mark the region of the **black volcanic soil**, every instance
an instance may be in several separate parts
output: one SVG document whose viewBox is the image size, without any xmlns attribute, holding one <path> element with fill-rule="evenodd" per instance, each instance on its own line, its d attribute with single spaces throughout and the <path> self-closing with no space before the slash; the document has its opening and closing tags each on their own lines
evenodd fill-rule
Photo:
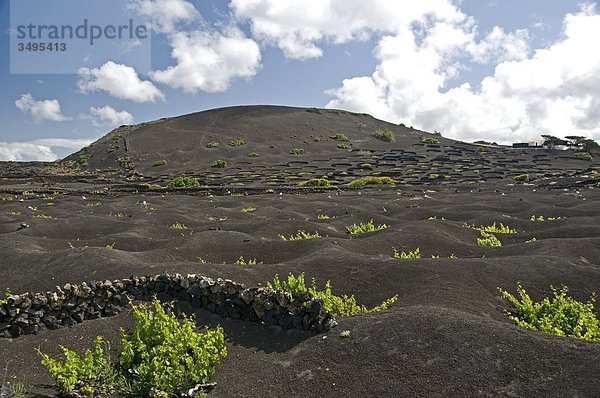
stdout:
<svg viewBox="0 0 600 398">
<path fill-rule="evenodd" d="M 227 333 L 229 354 L 214 378 L 218 385 L 210 397 L 301 397 L 490 396 L 600 397 L 600 345 L 517 328 L 502 312 L 509 305 L 500 299 L 497 287 L 514 292 L 519 281 L 536 299 L 550 294 L 550 286 L 568 285 L 573 296 L 586 301 L 593 292 L 600 293 L 600 200 L 598 163 L 576 160 L 571 152 L 484 147 L 460 143 L 360 115 L 337 111 L 308 112 L 302 108 L 240 107 L 200 113 L 121 129 L 62 162 L 50 164 L 0 164 L 0 287 L 14 292 L 45 291 L 68 282 L 123 278 L 167 271 L 227 278 L 253 286 L 266 283 L 276 274 L 302 273 L 322 284 L 330 279 L 335 292 L 355 295 L 359 302 L 371 306 L 397 294 L 399 299 L 387 312 L 339 319 L 339 326 L 322 335 L 229 320 L 198 310 L 198 324 L 221 324 Z M 73 327 L 0 342 L 1 364 L 25 382 L 29 392 L 39 397 L 54 396 L 52 380 L 41 365 L 35 349 L 58 354 L 60 345 L 83 350 L 98 333 L 106 337 L 118 348 L 119 328 L 132 325 L 127 311 L 116 317 L 87 321 Z M 489 225 L 497 221 L 517 230 L 517 234 L 499 235 L 504 246 L 495 248 L 477 246 L 478 232 L 463 224 Z M 398 183 L 394 186 L 351 190 L 342 185 L 356 177 L 375 174 L 392 176 Z M 199 178 L 203 185 L 196 189 L 166 190 L 151 184 L 163 185 L 173 176 L 186 174 Z M 371 220 L 390 228 L 356 238 L 346 233 L 346 226 Z M 333 189 L 298 189 L 297 182 L 326 175 L 337 184 Z M 301 230 L 320 232 L 321 239 L 286 243 L 278 237 Z M 393 248 L 406 251 L 419 247 L 424 258 L 403 261 L 393 258 Z M 388 143 L 373 139 L 372 132 L 385 128 L 396 132 L 396 142 Z M 337 133 L 347 134 L 351 151 L 338 148 L 340 142 L 327 138 Z M 230 167 L 216 170 L 208 166 L 216 159 L 228 160 Z M 262 263 L 254 266 L 234 265 L 239 256 Z M 421 135 L 441 139 L 440 145 L 423 145 Z M 516 183 L 514 175 L 529 173 L 531 183 Z M 558 218 L 553 221 L 531 222 L 531 215 Z M 232 139 L 245 139 L 246 145 L 237 148 L 227 145 Z M 305 148 L 303 156 L 290 155 L 289 148 Z M 169 227 L 177 221 L 190 228 L 178 231 Z M 219 141 L 219 149 L 205 148 L 208 141 Z M 87 152 L 89 165 L 76 165 Z M 167 160 L 166 166 L 153 166 L 155 160 Z M 247 154 L 254 151 L 261 156 L 249 159 Z M 319 213 L 333 218 L 319 221 Z M 348 329 L 350 337 L 339 336 Z M 53 218 L 33 218 L 42 214 Z"/>
</svg>

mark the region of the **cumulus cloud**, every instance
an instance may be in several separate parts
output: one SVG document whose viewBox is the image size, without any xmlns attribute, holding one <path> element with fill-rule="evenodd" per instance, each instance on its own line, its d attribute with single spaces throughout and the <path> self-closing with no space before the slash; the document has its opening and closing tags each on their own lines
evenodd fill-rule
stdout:
<svg viewBox="0 0 600 398">
<path fill-rule="evenodd" d="M 600 53 L 593 51 L 593 38 L 600 36 L 600 18 L 593 5 L 584 5 L 579 12 L 565 15 L 562 38 L 548 47 L 530 52 L 527 45 L 527 32 L 506 33 L 497 27 L 480 42 L 458 39 L 443 46 L 431 45 L 430 35 L 436 30 L 429 30 L 421 39 L 411 30 L 382 37 L 375 52 L 378 64 L 373 74 L 344 80 L 341 87 L 328 92 L 334 97 L 328 106 L 368 112 L 391 121 L 408 123 L 429 130 L 440 130 L 450 137 L 466 140 L 484 139 L 507 143 L 515 141 L 534 141 L 548 133 L 558 135 L 580 134 L 596 139 L 600 139 L 600 101 L 596 98 L 600 88 Z M 457 73 L 457 59 L 468 55 L 476 62 L 485 62 L 495 58 L 500 60 L 493 74 L 484 78 L 479 87 L 473 87 L 468 83 L 448 88 L 449 79 Z M 448 47 L 455 49 L 455 54 L 448 56 Z"/>
<path fill-rule="evenodd" d="M 253 40 L 246 38 L 238 28 L 229 28 L 222 32 L 211 32 L 199 30 L 173 33 L 170 37 L 172 49 L 172 56 L 176 61 L 176 65 L 168 67 L 164 70 L 155 71 L 150 74 L 154 80 L 188 92 L 204 91 L 209 92 L 221 92 L 227 90 L 234 78 L 250 78 L 256 74 L 260 66 L 261 55 L 259 46 Z"/>
<path fill-rule="evenodd" d="M 155 32 L 166 33 L 172 33 L 177 31 L 179 25 L 196 21 L 201 21 L 202 19 L 200 14 L 193 4 L 185 0 L 133 0 L 128 2 L 128 8 L 137 12 L 139 14 L 151 18 L 152 22 L 152 27 Z"/>
<path fill-rule="evenodd" d="M 85 93 L 99 91 L 104 91 L 116 98 L 134 101 L 139 103 L 152 102 L 156 102 L 156 100 L 164 100 L 164 94 L 149 81 L 142 81 L 139 77 L 135 69 L 129 66 L 115 63 L 111 60 L 100 67 L 91 69 L 84 67 L 79 69 L 78 73 L 79 75 L 78 86 L 81 92 Z"/>
<path fill-rule="evenodd" d="M 30 93 L 22 95 L 15 103 L 16 107 L 31 117 L 34 123 L 40 123 L 47 120 L 49 121 L 60 122 L 68 120 L 70 119 L 62 114 L 61 108 L 58 100 L 55 99 L 38 101 L 34 99 Z"/>
<path fill-rule="evenodd" d="M 103 107 L 90 107 L 90 113 L 92 124 L 97 127 L 108 126 L 113 127 L 128 124 L 132 124 L 134 120 L 133 116 L 129 112 L 125 111 L 118 111 L 108 105 Z"/>
<path fill-rule="evenodd" d="M 56 160 L 60 157 L 54 152 L 53 148 L 65 148 L 77 150 L 90 144 L 93 140 L 81 139 L 73 139 L 49 138 L 23 142 L 0 142 L 0 161 L 52 161 Z"/>
</svg>

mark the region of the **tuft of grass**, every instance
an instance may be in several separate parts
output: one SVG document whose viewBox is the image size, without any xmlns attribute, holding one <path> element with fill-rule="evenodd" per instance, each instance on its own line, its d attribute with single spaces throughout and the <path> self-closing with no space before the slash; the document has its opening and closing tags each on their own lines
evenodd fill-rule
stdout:
<svg viewBox="0 0 600 398">
<path fill-rule="evenodd" d="M 174 222 L 176 223 L 170 225 L 171 230 L 172 229 L 181 230 L 186 230 L 190 228 L 186 226 L 187 225 L 178 222 Z"/>
<path fill-rule="evenodd" d="M 260 156 L 260 154 L 256 152 L 250 152 L 248 155 L 249 158 L 255 158 Z"/>
<path fill-rule="evenodd" d="M 232 140 L 229 142 L 229 146 L 236 147 L 242 146 L 246 145 L 246 141 L 242 139 L 234 139 L 236 140 Z"/>
<path fill-rule="evenodd" d="M 212 168 L 225 168 L 228 166 L 228 162 L 224 160 L 220 159 L 216 159 L 211 165 Z"/>
<path fill-rule="evenodd" d="M 220 147 L 220 144 L 218 142 L 214 141 L 211 141 L 206 144 L 207 149 L 208 148 L 211 149 L 215 149 Z"/>
<path fill-rule="evenodd" d="M 303 230 L 298 230 L 298 231 L 295 235 L 291 235 L 288 237 L 285 236 L 280 234 L 279 237 L 284 241 L 294 241 L 307 240 L 316 239 L 321 237 L 317 230 L 314 234 L 311 234 Z"/>
<path fill-rule="evenodd" d="M 114 249 L 116 242 L 115 243 L 109 244 L 106 245 L 106 248 L 109 249 Z"/>
<path fill-rule="evenodd" d="M 22 215 L 22 212 L 20 211 L 9 211 L 5 214 L 12 216 L 18 216 Z"/>
<path fill-rule="evenodd" d="M 363 305 L 359 305 L 353 295 L 349 296 L 346 295 L 338 296 L 333 293 L 330 281 L 326 282 L 324 289 L 319 290 L 314 279 L 311 287 L 308 287 L 305 281 L 305 273 L 296 276 L 290 273 L 286 279 L 282 280 L 276 274 L 272 282 L 267 283 L 267 288 L 272 290 L 283 291 L 293 295 L 299 293 L 309 292 L 313 297 L 320 297 L 323 301 L 323 306 L 325 310 L 335 316 L 351 316 L 372 313 L 387 309 L 390 305 L 397 301 L 397 295 L 383 302 L 379 305 L 370 309 Z"/>
<path fill-rule="evenodd" d="M 315 178 L 299 183 L 298 185 L 302 187 L 310 186 L 317 187 L 329 187 L 331 186 L 331 182 L 325 178 Z"/>
<path fill-rule="evenodd" d="M 420 248 L 416 248 L 415 250 L 406 252 L 402 251 L 403 252 L 399 252 L 394 248 L 393 247 L 394 252 L 393 257 L 397 259 L 420 259 L 421 255 Z"/>
<path fill-rule="evenodd" d="M 421 143 L 435 145 L 439 145 L 440 143 L 441 142 L 437 139 L 430 137 L 421 136 Z"/>
<path fill-rule="evenodd" d="M 335 218 L 335 216 L 330 216 L 326 214 L 319 214 L 317 217 L 317 219 L 322 220 L 327 220 Z"/>
<path fill-rule="evenodd" d="M 482 237 L 477 239 L 477 243 L 479 246 L 496 247 L 501 247 L 502 243 L 494 234 L 485 232 L 486 231 L 480 231 Z"/>
<path fill-rule="evenodd" d="M 110 213 L 110 215 L 116 218 L 123 219 L 121 218 L 125 218 L 128 216 L 124 213 L 123 213 L 117 212 L 119 213 Z"/>
<path fill-rule="evenodd" d="M 196 187 L 200 185 L 200 183 L 197 178 L 181 176 L 173 179 L 168 183 L 168 187 L 172 188 L 191 187 Z"/>
<path fill-rule="evenodd" d="M 249 207 L 244 207 L 242 208 L 242 212 L 247 213 L 251 213 L 257 210 L 255 209 L 257 208 L 253 207 L 247 206 Z"/>
<path fill-rule="evenodd" d="M 42 219 L 53 220 L 57 218 L 55 217 L 41 213 L 40 214 L 34 215 L 33 214 L 32 218 L 38 219 Z"/>
<path fill-rule="evenodd" d="M 360 235 L 373 232 L 378 231 L 389 228 L 389 226 L 385 224 L 377 225 L 377 227 L 371 219 L 368 223 L 353 224 L 352 226 L 346 227 L 349 234 L 354 235 Z"/>
<path fill-rule="evenodd" d="M 395 133 L 391 131 L 387 130 L 377 130 L 373 135 L 375 138 L 385 142 L 394 142 L 396 138 L 395 137 Z"/>
<path fill-rule="evenodd" d="M 340 149 L 348 150 L 351 149 L 350 145 L 343 143 L 340 144 L 339 143 L 337 147 Z"/>
<path fill-rule="evenodd" d="M 525 173 L 525 174 L 518 175 L 514 177 L 515 180 L 519 182 L 528 182 L 529 180 L 529 174 Z"/>
<path fill-rule="evenodd" d="M 258 264 L 256 259 L 253 259 L 245 260 L 243 256 L 240 256 L 235 262 L 234 264 L 236 265 L 240 265 L 244 266 L 249 265 L 256 265 Z"/>
<path fill-rule="evenodd" d="M 158 160 L 153 163 L 153 167 L 157 167 L 166 165 L 168 163 L 167 160 Z"/>
<path fill-rule="evenodd" d="M 545 217 L 541 215 L 536 217 L 537 216 L 533 215 L 530 217 L 530 221 L 533 222 L 537 222 L 554 221 L 559 220 L 563 217 Z"/>
<path fill-rule="evenodd" d="M 517 284 L 517 296 L 499 288 L 501 297 L 509 301 L 515 308 L 511 311 L 506 311 L 507 316 L 519 326 L 527 329 L 534 330 L 561 336 L 567 336 L 589 341 L 600 342 L 600 320 L 594 311 L 595 295 L 592 295 L 587 303 L 580 302 L 567 295 L 569 289 L 563 285 L 561 289 L 551 288 L 553 295 L 552 299 L 547 297 L 537 302 L 533 300 L 522 286 Z"/>
<path fill-rule="evenodd" d="M 304 153 L 304 149 L 300 148 L 293 148 L 288 152 L 292 155 L 297 155 L 295 156 L 302 155 Z"/>
<path fill-rule="evenodd" d="M 348 137 L 344 134 L 342 133 L 338 133 L 329 137 L 332 139 L 338 141 L 344 142 L 348 142 L 349 141 Z"/>
<path fill-rule="evenodd" d="M 385 177 L 369 176 L 354 180 L 347 184 L 350 188 L 361 188 L 367 185 L 394 185 L 395 181 L 389 177 Z"/>
</svg>

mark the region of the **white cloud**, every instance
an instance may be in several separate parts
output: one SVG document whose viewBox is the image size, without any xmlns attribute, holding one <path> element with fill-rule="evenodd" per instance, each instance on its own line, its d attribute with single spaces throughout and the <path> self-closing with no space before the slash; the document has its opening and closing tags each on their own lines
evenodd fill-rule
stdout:
<svg viewBox="0 0 600 398">
<path fill-rule="evenodd" d="M 429 130 L 441 130 L 446 136 L 467 140 L 482 139 L 504 142 L 539 140 L 539 135 L 548 133 L 558 135 L 580 134 L 596 139 L 600 138 L 600 104 L 597 94 L 600 90 L 600 52 L 594 50 L 594 38 L 600 37 L 600 18 L 593 5 L 583 5 L 581 12 L 565 15 L 562 38 L 548 47 L 529 53 L 526 31 L 507 33 L 497 27 L 478 43 L 469 38 L 470 30 L 459 25 L 445 26 L 446 21 L 427 18 L 433 25 L 419 37 L 417 32 L 406 28 L 382 37 L 375 52 L 378 64 L 373 74 L 344 80 L 341 87 L 328 91 L 334 98 L 327 106 L 368 112 L 387 120 L 404 123 Z M 473 62 L 500 61 L 493 74 L 484 78 L 479 88 L 464 83 L 457 87 L 447 87 L 450 78 L 460 72 L 460 57 L 470 57 Z M 461 30 L 467 34 L 452 32 L 452 28 Z M 440 30 L 447 33 L 437 35 Z"/>
<path fill-rule="evenodd" d="M 164 100 L 164 96 L 162 92 L 156 88 L 152 82 L 140 80 L 135 69 L 128 66 L 108 61 L 99 68 L 92 69 L 84 67 L 79 69 L 78 73 L 80 78 L 78 82 L 79 89 L 84 93 L 99 91 L 103 91 L 107 92 L 112 96 L 121 99 L 131 100 L 139 103 L 152 102 L 156 102 L 156 100 Z"/>
<path fill-rule="evenodd" d="M 151 76 L 154 80 L 185 91 L 194 93 L 199 91 L 214 92 L 221 92 L 227 90 L 234 78 L 250 78 L 256 74 L 260 66 L 261 55 L 259 46 L 253 40 L 246 38 L 238 28 L 228 28 L 223 33 L 197 30 L 186 32 L 177 32 L 170 35 L 169 39 L 173 49 L 171 54 L 177 64 L 166 69 L 152 72 Z"/>
<path fill-rule="evenodd" d="M 54 161 L 60 157 L 53 151 L 53 148 L 65 148 L 77 150 L 90 144 L 93 140 L 81 139 L 72 139 L 51 138 L 22 142 L 0 142 L 0 161 Z"/>
<path fill-rule="evenodd" d="M 167 33 L 174 33 L 177 29 L 178 25 L 202 20 L 201 16 L 194 5 L 185 0 L 130 0 L 128 6 L 130 9 L 134 10 L 139 14 L 151 18 L 153 31 Z"/>
<path fill-rule="evenodd" d="M 108 126 L 114 127 L 127 124 L 132 124 L 134 120 L 133 116 L 129 112 L 125 111 L 118 111 L 108 105 L 103 107 L 90 107 L 90 112 L 92 124 L 97 127 Z"/>
<path fill-rule="evenodd" d="M 60 105 L 58 99 L 37 101 L 28 93 L 22 95 L 19 99 L 15 101 L 15 105 L 24 113 L 30 115 L 34 123 L 40 123 L 46 120 L 51 121 L 60 122 L 70 120 L 62 114 Z"/>
</svg>

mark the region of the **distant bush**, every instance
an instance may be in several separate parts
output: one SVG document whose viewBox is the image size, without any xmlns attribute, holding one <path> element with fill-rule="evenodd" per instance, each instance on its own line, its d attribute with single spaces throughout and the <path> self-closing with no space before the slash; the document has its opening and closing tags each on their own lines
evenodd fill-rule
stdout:
<svg viewBox="0 0 600 398">
<path fill-rule="evenodd" d="M 468 224 L 466 223 L 462 225 L 466 227 L 488 233 L 509 234 L 516 234 L 517 232 L 516 230 L 509 227 L 501 223 L 499 225 L 495 221 L 492 225 L 476 227 L 474 224 Z"/>
<path fill-rule="evenodd" d="M 211 165 L 212 168 L 225 168 L 228 166 L 228 162 L 224 160 L 220 159 L 216 159 Z"/>
<path fill-rule="evenodd" d="M 334 216 L 330 216 L 326 214 L 319 214 L 317 217 L 317 219 L 322 220 L 328 220 L 336 217 Z"/>
<path fill-rule="evenodd" d="M 364 163 L 360 166 L 364 169 L 373 169 L 373 166 L 369 163 Z"/>
<path fill-rule="evenodd" d="M 173 179 L 168 183 L 168 187 L 195 187 L 200 185 L 200 183 L 197 178 L 180 176 Z"/>
<path fill-rule="evenodd" d="M 501 247 L 502 245 L 501 241 L 493 234 L 485 232 L 486 231 L 480 231 L 481 236 L 482 237 L 477 239 L 477 244 L 480 246 L 497 247 Z"/>
<path fill-rule="evenodd" d="M 229 145 L 233 147 L 237 147 L 241 146 L 246 145 L 246 141 L 242 139 L 234 139 L 236 140 L 231 140 L 229 143 Z"/>
<path fill-rule="evenodd" d="M 332 139 L 338 141 L 346 142 L 349 141 L 347 136 L 345 134 L 341 133 L 338 133 L 329 137 Z"/>
<path fill-rule="evenodd" d="M 520 327 L 561 336 L 567 336 L 590 341 L 600 342 L 600 320 L 594 311 L 595 295 L 591 297 L 589 302 L 583 303 L 567 296 L 568 289 L 565 285 L 559 290 L 552 287 L 553 298 L 546 297 L 542 301 L 536 302 L 530 297 L 522 286 L 518 283 L 517 288 L 518 297 L 500 289 L 499 290 L 503 298 L 507 299 L 514 307 L 514 311 L 506 311 L 507 315 Z"/>
<path fill-rule="evenodd" d="M 170 226 L 171 229 L 184 230 L 190 229 L 186 226 L 187 225 L 177 222 L 171 225 Z"/>
<path fill-rule="evenodd" d="M 94 156 L 91 154 L 83 154 L 78 158 L 78 162 L 80 166 L 87 166 L 89 165 L 88 161 Z"/>
<path fill-rule="evenodd" d="M 391 142 L 395 141 L 395 133 L 391 131 L 387 130 L 377 130 L 373 135 L 375 138 L 386 142 Z"/>
<path fill-rule="evenodd" d="M 257 210 L 256 209 L 255 207 L 247 206 L 242 208 L 242 212 L 247 213 L 251 213 Z"/>
<path fill-rule="evenodd" d="M 577 159 L 588 161 L 592 161 L 593 159 L 592 155 L 590 153 L 586 152 L 578 152 L 574 154 Z"/>
<path fill-rule="evenodd" d="M 255 152 L 250 152 L 248 155 L 248 157 L 253 158 L 259 157 L 260 156 L 259 153 Z"/>
<path fill-rule="evenodd" d="M 348 186 L 352 188 L 359 188 L 363 187 L 367 185 L 392 185 L 396 183 L 392 178 L 388 177 L 382 177 L 368 176 L 370 177 L 365 177 L 357 179 L 349 183 Z"/>
<path fill-rule="evenodd" d="M 304 149 L 300 148 L 294 148 L 290 149 L 289 153 L 293 155 L 302 155 L 304 153 Z"/>
<path fill-rule="evenodd" d="M 158 160 L 154 162 L 153 165 L 155 167 L 163 166 L 167 164 L 168 163 L 167 160 Z"/>
<path fill-rule="evenodd" d="M 305 110 L 307 111 L 305 112 L 320 114 L 322 113 L 320 109 L 316 108 L 309 108 Z"/>
<path fill-rule="evenodd" d="M 527 174 L 525 173 L 514 177 L 515 180 L 521 182 L 528 182 L 529 180 L 529 174 Z"/>
<path fill-rule="evenodd" d="M 339 144 L 338 143 L 338 148 L 341 149 L 347 150 L 351 149 L 350 145 L 343 143 Z"/>
<path fill-rule="evenodd" d="M 399 259 L 420 259 L 421 257 L 420 248 L 416 248 L 415 250 L 406 252 L 402 251 L 403 252 L 399 252 L 394 248 L 393 247 L 394 253 L 394 258 Z"/>
<path fill-rule="evenodd" d="M 422 136 L 421 138 L 421 142 L 425 144 L 429 144 L 438 145 L 440 144 L 440 141 L 434 138 L 430 137 L 426 137 Z"/>
<path fill-rule="evenodd" d="M 315 178 L 299 183 L 298 185 L 302 187 L 308 186 L 319 187 L 329 187 L 331 186 L 331 182 L 325 178 Z"/>
<path fill-rule="evenodd" d="M 283 291 L 292 294 L 308 292 L 313 296 L 320 297 L 323 301 L 323 306 L 325 310 L 335 316 L 350 316 L 376 312 L 387 309 L 393 303 L 397 300 L 397 295 L 370 309 L 363 305 L 358 305 L 354 296 L 349 296 L 345 295 L 337 296 L 333 294 L 330 281 L 327 281 L 323 290 L 318 290 L 314 279 L 311 288 L 306 285 L 304 273 L 297 276 L 291 274 L 284 280 L 280 280 L 277 274 L 275 276 L 273 282 L 267 283 L 267 288 L 274 290 Z"/>
<path fill-rule="evenodd" d="M 220 147 L 219 143 L 215 141 L 211 141 L 206 144 L 206 147 L 210 149 L 215 149 Z"/>
<path fill-rule="evenodd" d="M 292 241 L 309 240 L 316 239 L 321 237 L 319 233 L 317 231 L 313 234 L 307 233 L 306 231 L 300 230 L 294 235 L 291 235 L 288 237 L 285 236 L 280 234 L 279 237 L 284 241 Z"/>
<path fill-rule="evenodd" d="M 389 228 L 389 226 L 385 224 L 377 225 L 374 224 L 373 220 L 368 221 L 370 222 L 356 224 L 356 223 L 349 227 L 346 227 L 349 234 L 354 235 L 362 235 L 362 234 L 374 232 Z"/>
<path fill-rule="evenodd" d="M 530 217 L 530 221 L 535 222 L 555 221 L 563 218 L 561 217 L 545 217 L 542 215 L 535 217 L 537 216 L 533 215 Z"/>
<path fill-rule="evenodd" d="M 245 260 L 243 256 L 240 256 L 235 262 L 234 264 L 237 265 L 244 265 L 242 266 L 249 265 L 257 265 L 257 260 L 255 259 L 251 259 Z"/>
</svg>

